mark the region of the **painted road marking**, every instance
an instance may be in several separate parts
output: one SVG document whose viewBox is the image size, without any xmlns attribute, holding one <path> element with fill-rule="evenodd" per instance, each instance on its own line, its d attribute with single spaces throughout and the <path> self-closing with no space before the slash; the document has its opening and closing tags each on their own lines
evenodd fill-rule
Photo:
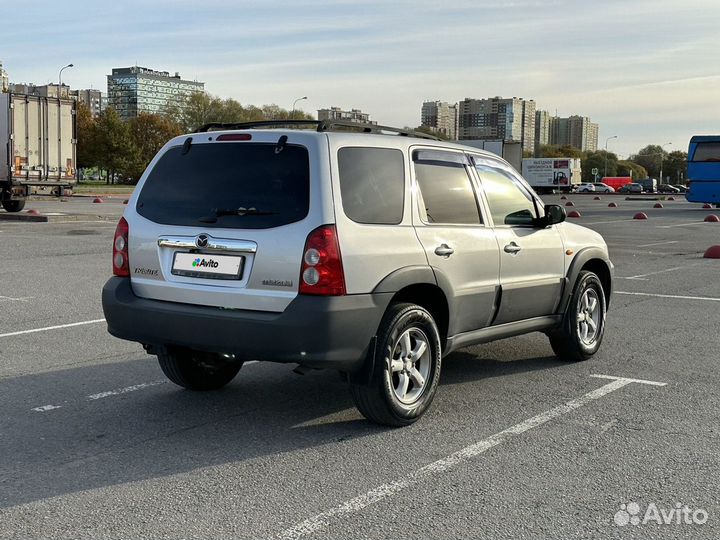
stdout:
<svg viewBox="0 0 720 540">
<path fill-rule="evenodd" d="M 33 411 L 40 412 L 44 412 L 61 408 L 61 406 L 51 405 L 44 405 L 46 406 L 37 407 L 32 409 Z"/>
<path fill-rule="evenodd" d="M 95 394 L 87 396 L 87 400 L 96 400 L 112 396 L 120 395 L 125 394 L 146 388 L 159 385 L 168 382 L 167 380 L 161 380 L 155 381 L 134 385 L 119 389 L 102 392 Z"/>
<path fill-rule="evenodd" d="M 687 296 L 681 295 L 653 294 L 655 293 L 630 292 L 624 291 L 617 291 L 613 294 L 630 295 L 644 296 L 651 297 L 665 298 L 682 299 L 693 300 L 710 301 L 720 301 L 720 298 L 716 297 Z"/>
<path fill-rule="evenodd" d="M 695 221 L 691 222 L 687 222 L 678 224 L 671 225 L 668 225 L 656 226 L 656 228 L 665 228 L 682 227 L 700 224 L 701 224 L 705 223 L 702 221 Z"/>
<path fill-rule="evenodd" d="M 605 385 L 582 396 L 526 420 L 410 473 L 405 478 L 381 485 L 361 495 L 303 521 L 280 533 L 277 537 L 283 540 L 296 540 L 319 531 L 327 527 L 332 519 L 360 511 L 367 507 L 397 494 L 403 490 L 446 471 L 459 464 L 464 463 L 520 434 L 542 425 L 556 418 L 571 412 L 629 384 L 649 384 L 659 386 L 665 384 L 635 379 L 597 375 L 593 377 L 608 378 L 614 379 Z"/>
<path fill-rule="evenodd" d="M 667 383 L 646 380 L 642 379 L 638 379 L 622 377 L 608 375 L 596 374 L 591 374 L 590 377 L 597 378 L 613 380 L 621 380 L 626 381 L 634 383 L 657 386 L 667 386 Z"/>
<path fill-rule="evenodd" d="M 169 380 L 161 380 L 133 385 L 126 387 L 102 392 L 86 396 L 86 401 L 94 401 L 105 398 L 115 396 L 122 395 L 167 383 Z M 43 405 L 45 406 L 36 407 L 31 409 L 32 411 L 41 412 L 45 412 L 61 408 L 61 406 L 51 405 Z M 244 362 L 244 365 L 258 363 L 257 360 Z"/>
<path fill-rule="evenodd" d="M 682 269 L 687 268 L 695 265 L 686 265 L 688 266 L 675 267 L 667 269 L 657 271 L 644 274 L 632 276 L 623 279 L 641 279 L 650 276 L 659 274 L 678 270 Z"/>
<path fill-rule="evenodd" d="M 92 320 L 53 326 L 46 327 L 8 333 L 0 334 L 0 338 L 9 337 L 40 332 L 53 330 L 67 328 L 75 327 L 84 325 L 95 324 L 105 322 L 105 319 L 95 319 L 97 320 Z"/>
<path fill-rule="evenodd" d="M 679 243 L 679 241 L 665 241 L 663 242 L 658 242 L 647 244 L 640 245 L 637 247 L 648 247 L 662 245 Z"/>
<path fill-rule="evenodd" d="M 35 297 L 12 297 L 4 296 L 0 295 L 0 301 L 16 301 L 25 302 L 34 298 Z"/>
<path fill-rule="evenodd" d="M 631 219 L 609 220 L 605 221 L 591 222 L 583 223 L 583 225 L 597 225 L 602 224 L 619 223 L 631 221 L 633 221 L 632 217 Z"/>
</svg>

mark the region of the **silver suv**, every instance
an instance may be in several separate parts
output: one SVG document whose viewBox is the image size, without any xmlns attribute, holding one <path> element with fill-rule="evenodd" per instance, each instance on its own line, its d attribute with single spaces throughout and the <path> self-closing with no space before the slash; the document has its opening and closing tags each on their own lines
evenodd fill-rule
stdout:
<svg viewBox="0 0 720 540">
<path fill-rule="evenodd" d="M 333 368 L 345 375 L 358 410 L 371 421 L 394 426 L 411 424 L 431 405 L 440 377 L 443 357 L 459 348 L 535 331 L 545 332 L 559 358 L 574 361 L 587 359 L 598 350 L 603 336 L 613 270 L 603 238 L 591 230 L 566 222 L 562 206 L 544 204 L 511 165 L 493 154 L 415 133 L 378 126 L 321 122 L 210 125 L 167 142 L 145 171 L 116 230 L 113 249 L 113 275 L 103 289 L 103 307 L 111 335 L 143 344 L 148 353 L 156 355 L 166 376 L 180 386 L 195 390 L 215 390 L 231 382 L 247 359 L 300 364 L 300 368 Z"/>
</svg>

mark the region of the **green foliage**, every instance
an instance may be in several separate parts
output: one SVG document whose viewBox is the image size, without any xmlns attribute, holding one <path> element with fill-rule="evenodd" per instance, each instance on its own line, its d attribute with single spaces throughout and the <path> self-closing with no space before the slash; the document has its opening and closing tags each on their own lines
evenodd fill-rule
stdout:
<svg viewBox="0 0 720 540">
<path fill-rule="evenodd" d="M 669 184 L 684 183 L 687 179 L 687 153 L 683 151 L 674 151 L 669 153 L 663 164 L 663 176 L 669 177 Z"/>
<path fill-rule="evenodd" d="M 592 173 L 593 168 L 598 168 L 598 182 L 604 176 L 618 176 L 618 158 L 616 154 L 602 150 L 592 152 L 586 152 L 581 162 L 583 182 L 591 182 L 595 181 L 595 177 Z"/>
<path fill-rule="evenodd" d="M 136 150 L 135 159 L 130 170 L 127 171 L 129 177 L 136 180 L 141 176 L 148 164 L 167 141 L 181 134 L 180 127 L 165 117 L 159 115 L 142 112 L 138 116 L 129 120 L 129 126 L 132 142 Z"/>
<path fill-rule="evenodd" d="M 113 108 L 108 108 L 99 115 L 96 122 L 97 136 L 95 140 L 95 146 L 97 166 L 108 171 L 111 179 L 116 178 L 125 179 L 136 171 L 136 162 L 139 158 L 139 153 L 131 135 L 129 124 L 123 121 Z"/>
<path fill-rule="evenodd" d="M 232 98 L 224 99 L 202 92 L 198 92 L 179 98 L 167 105 L 163 111 L 163 116 L 179 126 L 182 132 L 189 133 L 205 124 L 214 122 L 223 123 L 234 123 L 275 119 L 281 120 L 290 119 L 313 119 L 313 117 L 300 110 L 288 111 L 274 104 L 265 105 L 258 107 L 252 105 L 244 106 Z"/>
<path fill-rule="evenodd" d="M 448 136 L 442 131 L 432 127 L 421 125 L 414 128 L 408 127 L 406 125 L 405 129 L 419 132 L 434 136 L 443 140 L 450 140 Z"/>
<path fill-rule="evenodd" d="M 645 168 L 649 177 L 654 178 L 658 178 L 660 174 L 661 162 L 667 156 L 667 152 L 662 149 L 661 145 L 651 145 L 644 146 L 636 155 L 630 157 L 630 161 L 631 161 Z"/>
<path fill-rule="evenodd" d="M 92 116 L 90 109 L 85 105 L 79 103 L 77 107 L 76 121 L 77 145 L 77 168 L 86 168 L 95 166 L 98 161 L 98 146 L 97 142 L 98 132 L 95 119 Z"/>
<path fill-rule="evenodd" d="M 583 152 L 572 146 L 568 145 L 559 146 L 557 145 L 541 145 L 536 151 L 536 157 L 541 158 L 579 158 L 583 157 Z"/>
<path fill-rule="evenodd" d="M 617 176 L 629 176 L 633 178 L 633 180 L 643 179 L 648 177 L 647 170 L 643 167 L 631 161 L 625 160 L 621 161 L 618 161 L 617 172 Z"/>
</svg>

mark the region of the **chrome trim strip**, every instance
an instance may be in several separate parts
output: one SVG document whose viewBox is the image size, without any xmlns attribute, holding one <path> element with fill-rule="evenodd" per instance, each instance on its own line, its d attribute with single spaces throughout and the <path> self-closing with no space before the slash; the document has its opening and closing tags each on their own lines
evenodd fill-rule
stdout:
<svg viewBox="0 0 720 540">
<path fill-rule="evenodd" d="M 216 239 L 209 236 L 207 245 L 200 248 L 195 244 L 196 237 L 184 237 L 166 236 L 158 239 L 158 246 L 168 248 L 191 249 L 201 249 L 204 251 L 212 251 L 256 253 L 257 249 L 257 243 L 243 240 L 223 239 Z"/>
</svg>

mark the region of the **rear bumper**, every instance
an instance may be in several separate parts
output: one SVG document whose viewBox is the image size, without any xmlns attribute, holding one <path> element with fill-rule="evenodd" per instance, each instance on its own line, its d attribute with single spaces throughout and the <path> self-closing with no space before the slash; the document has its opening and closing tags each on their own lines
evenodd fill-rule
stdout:
<svg viewBox="0 0 720 540">
<path fill-rule="evenodd" d="M 181 346 L 201 350 L 233 354 L 245 360 L 261 360 L 296 363 L 314 367 L 327 367 L 350 371 L 360 368 L 392 294 L 388 293 L 331 297 L 297 296 L 282 313 L 224 309 L 146 299 L 135 296 L 129 279 L 113 277 L 103 287 L 102 302 L 109 333 L 119 338 L 155 346 Z"/>
</svg>

